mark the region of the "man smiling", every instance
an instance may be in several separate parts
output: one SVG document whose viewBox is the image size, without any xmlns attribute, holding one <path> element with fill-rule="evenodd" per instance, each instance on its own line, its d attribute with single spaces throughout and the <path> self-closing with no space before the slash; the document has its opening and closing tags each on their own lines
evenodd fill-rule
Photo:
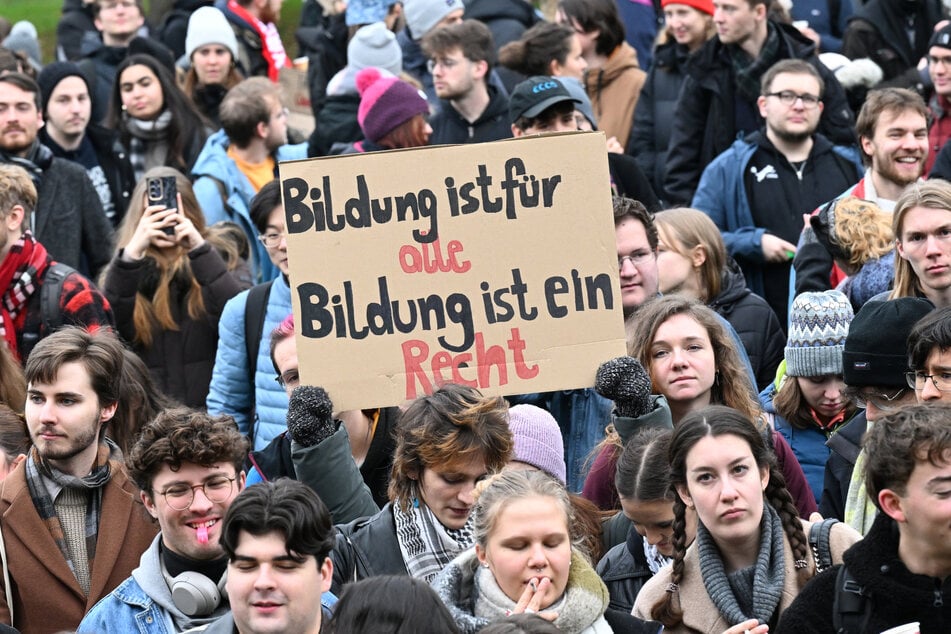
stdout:
<svg viewBox="0 0 951 634">
<path fill-rule="evenodd" d="M 229 607 L 221 592 L 227 561 L 219 542 L 222 521 L 229 506 L 244 486 L 245 475 L 241 468 L 248 444 L 229 416 L 215 417 L 182 408 L 164 411 L 144 427 L 127 460 L 128 472 L 140 489 L 140 498 L 146 509 L 158 522 L 161 532 L 141 557 L 138 568 L 113 592 L 94 607 L 80 624 L 79 632 L 136 632 L 142 623 L 149 623 L 148 632 L 173 632 L 208 623 L 226 612 Z"/>
</svg>

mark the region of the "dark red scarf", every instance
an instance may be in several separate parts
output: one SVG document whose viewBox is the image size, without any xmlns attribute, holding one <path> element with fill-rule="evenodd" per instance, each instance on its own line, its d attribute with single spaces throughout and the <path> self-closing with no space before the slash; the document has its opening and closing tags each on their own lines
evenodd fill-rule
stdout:
<svg viewBox="0 0 951 634">
<path fill-rule="evenodd" d="M 13 246 L 0 265 L 0 336 L 6 341 L 9 348 L 19 360 L 16 335 L 23 327 L 26 315 L 26 307 L 32 294 L 41 286 L 43 276 L 51 260 L 44 246 L 37 242 L 30 231 L 26 231 Z"/>
</svg>

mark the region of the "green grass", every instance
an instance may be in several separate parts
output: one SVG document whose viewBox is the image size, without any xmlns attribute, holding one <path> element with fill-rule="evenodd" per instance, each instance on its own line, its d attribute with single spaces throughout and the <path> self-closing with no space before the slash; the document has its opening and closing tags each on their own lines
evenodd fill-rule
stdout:
<svg viewBox="0 0 951 634">
<path fill-rule="evenodd" d="M 22 20 L 28 20 L 36 26 L 39 36 L 44 62 L 52 61 L 55 49 L 55 39 L 56 27 L 61 15 L 62 0 L 0 0 L 0 16 L 4 17 L 12 23 Z M 280 28 L 282 40 L 290 55 L 296 55 L 297 49 L 294 33 L 297 27 L 301 10 L 302 0 L 285 0 L 282 9 L 282 18 Z M 146 7 L 149 2 L 145 0 Z"/>
</svg>

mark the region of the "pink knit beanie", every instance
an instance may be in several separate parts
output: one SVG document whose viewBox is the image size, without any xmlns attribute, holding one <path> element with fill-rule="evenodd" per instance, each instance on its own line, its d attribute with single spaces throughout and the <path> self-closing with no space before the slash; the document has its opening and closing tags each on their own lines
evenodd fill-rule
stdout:
<svg viewBox="0 0 951 634">
<path fill-rule="evenodd" d="M 376 143 L 397 127 L 418 114 L 429 114 L 428 104 L 416 88 L 394 76 L 384 76 L 378 68 L 372 67 L 361 70 L 356 77 L 356 85 L 361 97 L 358 112 L 358 122 L 362 129 L 367 140 Z"/>
</svg>

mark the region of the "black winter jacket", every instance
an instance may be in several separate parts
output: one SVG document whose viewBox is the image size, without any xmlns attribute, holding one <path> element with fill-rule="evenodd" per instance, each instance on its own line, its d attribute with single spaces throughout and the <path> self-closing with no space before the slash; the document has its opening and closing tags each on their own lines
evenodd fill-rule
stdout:
<svg viewBox="0 0 951 634">
<path fill-rule="evenodd" d="M 446 100 L 441 100 L 440 110 L 428 121 L 433 130 L 430 140 L 430 145 L 476 143 L 512 138 L 508 107 L 508 98 L 492 85 L 487 85 L 490 100 L 484 111 L 476 121 L 470 123 Z"/>
<path fill-rule="evenodd" d="M 49 166 L 43 169 L 42 181 L 38 189 L 38 197 L 34 221 L 34 234 L 38 241 L 44 245 L 53 259 L 73 267 L 91 279 L 95 279 L 99 272 L 108 262 L 112 253 L 113 231 L 104 212 L 98 195 L 88 177 L 84 168 L 73 162 L 54 157 Z"/>
<path fill-rule="evenodd" d="M 132 191 L 135 185 L 134 173 L 126 150 L 119 141 L 117 134 L 104 127 L 90 122 L 86 129 L 86 135 L 93 147 L 108 184 L 114 207 L 113 226 L 117 226 L 122 219 L 128 207 Z M 55 154 L 59 155 L 55 145 L 47 142 L 50 140 L 45 127 L 39 131 L 40 141 L 52 149 Z M 59 156 L 66 160 L 72 160 L 67 156 Z"/>
<path fill-rule="evenodd" d="M 745 348 L 757 381 L 757 389 L 761 390 L 774 380 L 777 367 L 784 357 L 785 337 L 780 323 L 775 313 L 766 301 L 749 290 L 740 267 L 733 259 L 728 257 L 727 265 L 721 276 L 721 292 L 708 304 L 733 326 Z"/>
<path fill-rule="evenodd" d="M 331 590 L 338 597 L 344 584 L 378 575 L 408 575 L 397 538 L 392 506 L 389 502 L 380 512 L 375 515 L 338 526 L 335 544 L 330 554 L 333 565 L 333 578 Z"/>
<path fill-rule="evenodd" d="M 669 198 L 667 205 L 680 204 L 689 205 L 704 169 L 715 157 L 731 146 L 737 136 L 735 121 L 735 78 L 730 55 L 718 37 L 714 37 L 689 58 L 684 83 L 674 116 L 668 153 L 664 186 Z M 833 74 L 815 56 L 815 44 L 792 26 L 770 22 L 770 27 L 778 29 L 780 44 L 777 59 L 802 59 L 815 66 L 825 84 L 824 105 L 818 131 L 838 145 L 853 145 L 857 142 L 853 131 L 854 121 L 844 90 Z"/>
<path fill-rule="evenodd" d="M 152 345 L 147 348 L 138 343 L 133 349 L 145 362 L 157 387 L 170 397 L 189 407 L 204 407 L 216 356 L 218 336 L 218 320 L 227 301 L 251 285 L 249 272 L 228 271 L 223 259 L 209 242 L 188 253 L 193 276 L 202 287 L 205 315 L 194 320 L 187 313 L 187 293 L 191 288 L 190 280 L 175 278 L 170 285 L 170 309 L 178 330 L 152 327 Z M 159 276 L 150 257 L 130 262 L 123 260 L 119 251 L 108 269 L 103 286 L 103 292 L 114 308 L 119 335 L 130 343 L 135 341 L 136 331 L 133 318 L 136 297 L 139 292 L 152 297 Z"/>
<path fill-rule="evenodd" d="M 831 452 L 825 467 L 823 490 L 819 505 L 819 512 L 825 518 L 844 519 L 844 509 L 853 470 L 861 448 L 861 440 L 867 428 L 867 418 L 864 410 L 860 410 L 848 424 L 838 430 L 826 443 Z"/>
<path fill-rule="evenodd" d="M 653 575 L 648 565 L 644 552 L 643 537 L 630 525 L 625 543 L 619 544 L 610 549 L 598 563 L 596 570 L 609 590 L 609 609 L 619 610 L 631 613 L 637 595 L 642 587 Z"/>
<path fill-rule="evenodd" d="M 896 521 L 880 512 L 868 534 L 843 554 L 844 563 L 866 596 L 863 605 L 870 605 L 871 613 L 864 632 L 878 632 L 912 622 L 919 622 L 921 634 L 942 634 L 951 631 L 951 577 L 940 579 L 910 572 L 898 556 L 899 532 Z M 837 595 L 836 580 L 840 564 L 818 575 L 806 585 L 791 605 L 785 610 L 776 632 L 780 634 L 804 634 L 833 632 L 834 604 Z"/>
<path fill-rule="evenodd" d="M 82 50 L 84 43 L 89 42 L 101 41 L 100 35 L 94 24 L 93 13 L 93 3 L 87 3 L 82 0 L 63 0 L 62 15 L 57 25 L 56 44 L 56 60 L 76 61 L 82 57 Z"/>
<path fill-rule="evenodd" d="M 315 121 L 315 127 L 308 140 L 308 157 L 326 156 L 331 154 L 331 149 L 335 143 L 345 144 L 358 141 L 364 137 L 357 119 L 360 97 L 357 93 L 328 96 Z"/>
<path fill-rule="evenodd" d="M 667 197 L 663 186 L 674 111 L 683 82 L 688 53 L 686 47 L 673 41 L 655 48 L 653 61 L 637 102 L 631 135 L 626 152 L 635 157 L 651 184 L 655 192 L 662 201 L 666 201 Z"/>
</svg>

